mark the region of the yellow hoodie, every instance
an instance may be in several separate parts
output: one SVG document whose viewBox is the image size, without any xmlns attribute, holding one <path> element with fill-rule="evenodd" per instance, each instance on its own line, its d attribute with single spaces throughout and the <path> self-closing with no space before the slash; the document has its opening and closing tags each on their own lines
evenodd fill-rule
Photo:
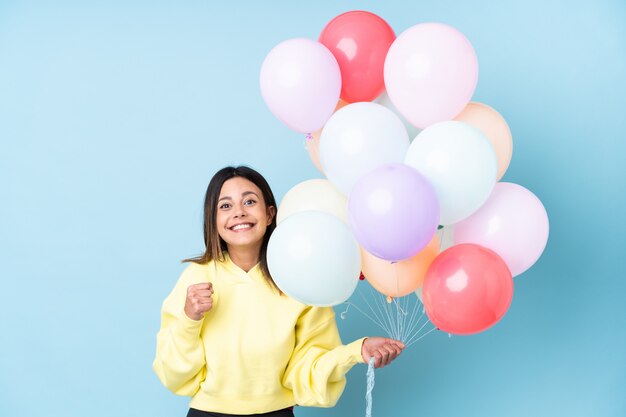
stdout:
<svg viewBox="0 0 626 417">
<path fill-rule="evenodd" d="M 192 396 L 190 407 L 200 410 L 231 414 L 250 414 L 270 412 L 294 405 L 330 407 L 336 404 L 345 386 L 345 374 L 357 363 L 363 363 L 361 352 L 362 338 L 346 346 L 341 344 L 332 308 L 307 306 L 286 296 L 281 296 L 265 282 L 259 263 L 248 272 L 239 268 L 226 254 L 223 262 L 212 261 L 205 265 L 191 264 L 184 270 L 173 290 L 165 300 L 162 307 L 161 327 L 157 336 L 157 348 L 153 367 L 161 382 L 175 394 Z M 203 282 L 212 282 L 214 291 L 212 308 L 200 322 L 188 318 L 184 312 L 187 286 Z"/>
</svg>

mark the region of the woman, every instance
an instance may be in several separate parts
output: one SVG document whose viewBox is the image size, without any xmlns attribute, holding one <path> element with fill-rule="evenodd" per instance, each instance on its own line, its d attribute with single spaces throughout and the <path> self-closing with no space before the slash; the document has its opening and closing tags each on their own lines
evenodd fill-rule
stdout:
<svg viewBox="0 0 626 417">
<path fill-rule="evenodd" d="M 259 173 L 248 167 L 226 167 L 215 174 L 207 189 L 204 207 L 204 227 L 205 253 L 200 257 L 184 260 L 189 263 L 173 290 L 163 303 L 161 328 L 157 336 L 157 349 L 153 367 L 162 383 L 175 394 L 192 396 L 188 416 L 259 415 L 280 417 L 293 415 L 293 405 L 331 407 L 337 402 L 345 386 L 345 375 L 354 364 L 367 362 L 374 357 L 376 367 L 385 366 L 398 356 L 404 347 L 401 342 L 381 337 L 364 338 L 346 345 L 341 344 L 332 308 L 307 306 L 283 294 L 273 281 L 268 269 L 266 254 L 269 238 L 276 225 L 276 203 L 269 185 Z"/>
</svg>

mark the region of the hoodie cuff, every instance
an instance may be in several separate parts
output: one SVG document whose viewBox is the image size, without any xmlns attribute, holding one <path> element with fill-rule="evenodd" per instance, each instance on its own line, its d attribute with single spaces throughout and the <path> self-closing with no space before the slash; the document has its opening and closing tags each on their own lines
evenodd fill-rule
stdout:
<svg viewBox="0 0 626 417">
<path fill-rule="evenodd" d="M 204 321 L 204 317 L 200 320 L 194 320 L 188 317 L 184 311 L 180 315 L 176 324 L 176 329 L 178 333 L 182 335 L 195 336 L 199 336 Z"/>
<path fill-rule="evenodd" d="M 355 363 L 365 363 L 365 362 L 362 356 L 362 347 L 363 343 L 367 337 L 362 338 L 352 342 L 345 346 L 347 353 L 350 357 L 351 360 Z"/>
</svg>

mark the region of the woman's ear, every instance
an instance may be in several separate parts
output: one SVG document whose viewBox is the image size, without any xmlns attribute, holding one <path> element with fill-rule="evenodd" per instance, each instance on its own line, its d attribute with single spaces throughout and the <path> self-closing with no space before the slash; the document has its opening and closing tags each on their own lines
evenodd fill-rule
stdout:
<svg viewBox="0 0 626 417">
<path fill-rule="evenodd" d="M 273 220 L 276 213 L 276 208 L 273 206 L 269 206 L 267 210 L 268 217 L 266 218 L 268 219 L 267 222 L 268 225 L 272 223 Z"/>
</svg>

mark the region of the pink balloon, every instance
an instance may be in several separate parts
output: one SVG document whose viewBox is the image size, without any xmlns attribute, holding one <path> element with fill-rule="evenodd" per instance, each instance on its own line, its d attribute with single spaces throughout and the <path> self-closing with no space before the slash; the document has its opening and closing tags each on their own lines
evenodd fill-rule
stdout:
<svg viewBox="0 0 626 417">
<path fill-rule="evenodd" d="M 295 38 L 280 43 L 271 50 L 263 62 L 260 75 L 260 84 L 262 95 L 271 112 L 280 120 L 293 130 L 302 133 L 311 133 L 323 127 L 332 114 L 339 99 L 341 88 L 341 75 L 338 63 L 332 53 L 321 43 L 306 38 Z"/>
<path fill-rule="evenodd" d="M 469 217 L 456 224 L 454 228 L 454 243 L 475 243 L 493 250 L 503 258 L 514 276 L 520 275 L 534 264 L 541 255 L 547 243 L 549 232 L 549 223 L 546 211 L 540 200 L 529 190 L 517 184 L 504 182 L 496 184 L 490 196 L 482 207 Z"/>
<path fill-rule="evenodd" d="M 502 318 L 510 305 L 513 294 L 513 282 L 511 274 L 503 260 L 494 252 L 478 245 L 464 244 L 451 247 L 438 255 L 427 271 L 423 286 L 423 302 L 428 316 L 435 326 L 446 332 L 463 335 L 478 333 L 492 326 Z"/>
<path fill-rule="evenodd" d="M 437 122 L 450 120 L 463 110 L 470 100 L 476 87 L 478 76 L 478 64 L 476 55 L 472 46 L 462 33 L 450 26 L 438 23 L 426 23 L 413 26 L 398 36 L 390 48 L 385 61 L 384 70 L 384 78 L 387 93 L 391 101 L 398 110 L 410 123 L 419 128 L 424 128 Z"/>
</svg>

